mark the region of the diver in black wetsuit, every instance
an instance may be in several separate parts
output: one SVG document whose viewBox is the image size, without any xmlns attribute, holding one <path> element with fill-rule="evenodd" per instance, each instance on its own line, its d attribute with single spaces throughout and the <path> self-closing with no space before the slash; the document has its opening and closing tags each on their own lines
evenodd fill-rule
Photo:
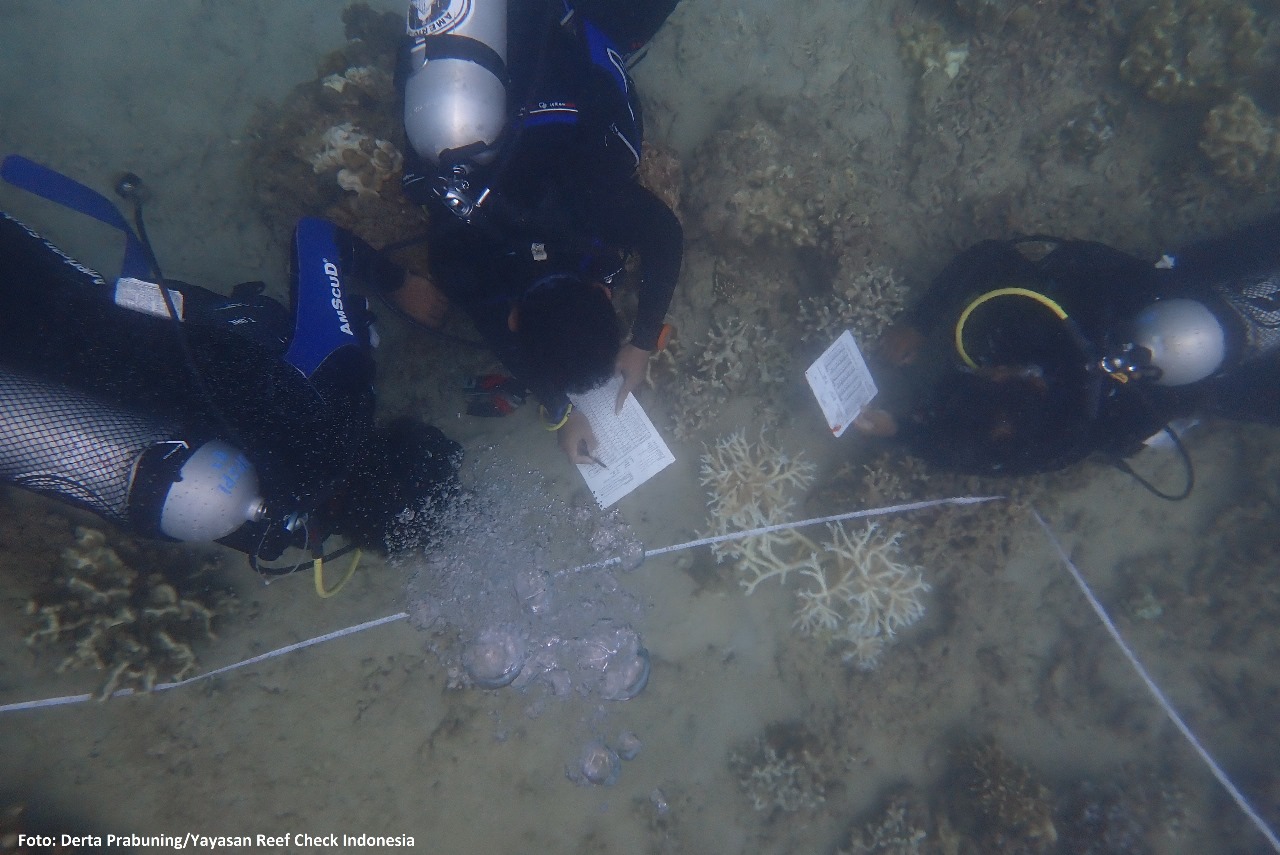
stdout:
<svg viewBox="0 0 1280 855">
<path fill-rule="evenodd" d="M 428 211 L 430 281 L 415 278 L 388 297 L 411 317 L 432 322 L 443 297 L 464 309 L 505 367 L 540 400 L 548 429 L 557 430 L 561 447 L 574 462 L 588 462 L 596 441 L 585 418 L 572 410 L 565 393 L 588 391 L 620 372 L 624 376 L 617 406 L 642 379 L 647 359 L 658 348 L 681 264 L 684 234 L 673 212 L 634 178 L 643 138 L 640 104 L 625 64 L 630 52 L 645 44 L 675 5 L 675 0 L 630 3 L 594 0 L 578 10 L 561 0 L 515 0 L 485 5 L 487 15 L 507 14 L 485 26 L 478 3 L 461 23 L 448 20 L 454 4 L 413 4 L 402 70 L 409 151 L 404 182 L 406 193 Z M 608 290 L 627 253 L 639 255 L 639 303 L 629 342 L 619 347 L 621 337 Z M 452 101 L 450 85 L 468 73 L 476 84 Z M 476 96 L 487 84 L 492 90 L 488 105 Z M 459 113 L 473 120 L 459 126 Z"/>
<path fill-rule="evenodd" d="M 888 332 L 878 354 L 894 373 L 884 375 L 886 392 L 854 422 L 866 434 L 892 437 L 931 464 L 968 473 L 1014 475 L 1061 469 L 1096 452 L 1120 463 L 1177 417 L 1204 415 L 1280 425 L 1280 218 L 1278 214 L 1222 238 L 1201 242 L 1154 265 L 1098 243 L 1037 238 L 979 243 L 952 261 L 905 320 Z M 1047 255 L 1029 255 L 1027 251 L 1046 248 Z"/>
<path fill-rule="evenodd" d="M 122 229 L 127 235 L 126 269 L 114 282 L 76 261 L 13 218 L 0 212 L 0 475 L 0 480 L 86 508 L 139 535 L 183 541 L 218 541 L 257 559 L 271 560 L 293 545 L 319 554 L 328 535 L 336 534 L 359 546 L 386 549 L 398 515 L 447 498 L 455 488 L 460 447 L 434 428 L 407 419 L 376 426 L 371 326 L 364 299 L 347 291 L 354 281 L 379 289 L 395 285 L 406 275 L 353 235 L 319 219 L 301 220 L 294 237 L 292 311 L 261 294 L 263 283 L 244 283 L 228 297 L 182 281 L 164 280 L 175 319 L 163 298 L 151 253 L 105 197 L 38 164 L 11 156 L 0 167 L 4 179 Z"/>
</svg>

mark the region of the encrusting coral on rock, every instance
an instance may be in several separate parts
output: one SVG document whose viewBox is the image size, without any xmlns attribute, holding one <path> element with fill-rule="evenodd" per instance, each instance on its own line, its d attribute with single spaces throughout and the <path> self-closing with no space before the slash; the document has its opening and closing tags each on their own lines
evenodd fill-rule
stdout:
<svg viewBox="0 0 1280 855">
<path fill-rule="evenodd" d="M 735 558 L 744 578 L 740 581 L 748 596 L 763 582 L 776 577 L 783 585 L 792 573 L 803 580 L 796 594 L 799 602 L 794 625 L 803 634 L 825 638 L 842 645 L 844 662 L 865 671 L 875 668 L 886 644 L 899 630 L 916 622 L 924 614 L 923 596 L 929 589 L 921 569 L 898 559 L 898 534 L 886 536 L 874 524 L 852 533 L 839 523 L 829 526 L 830 540 L 819 544 L 796 529 L 784 529 L 711 545 L 718 559 Z M 763 438 L 753 447 L 740 431 L 720 440 L 702 456 L 702 484 L 709 488 L 712 536 L 784 523 L 794 505 L 793 492 L 812 484 L 814 467 L 769 445 Z"/>
<path fill-rule="evenodd" d="M 234 609 L 234 599 L 222 593 L 201 597 L 180 590 L 159 573 L 141 574 L 125 564 L 100 530 L 77 528 L 75 546 L 64 550 L 62 572 L 48 591 L 27 603 L 27 612 L 41 623 L 25 640 L 33 648 L 70 647 L 70 652 L 57 667 L 57 672 L 88 667 L 108 672 L 95 697 L 104 701 L 119 689 L 129 687 L 149 691 L 162 679 L 178 681 L 191 675 L 197 664 L 193 643 L 214 639 L 213 622 Z"/>
<path fill-rule="evenodd" d="M 376 196 L 389 184 L 399 179 L 404 159 L 400 152 L 391 142 L 368 135 L 349 121 L 329 127 L 320 137 L 319 142 L 300 145 L 300 154 L 304 156 L 311 150 L 309 161 L 315 174 L 334 173 L 338 186 L 359 196 Z"/>
<path fill-rule="evenodd" d="M 279 104 L 261 104 L 248 126 L 251 152 L 245 163 L 262 214 L 284 234 L 302 216 L 322 216 L 353 230 L 378 247 L 421 229 L 421 214 L 399 191 L 404 156 L 398 146 L 402 133 L 397 91 L 392 81 L 397 48 L 404 26 L 403 15 L 374 12 L 367 4 L 355 3 L 342 13 L 347 39 L 344 48 L 325 57 L 313 79 L 299 85 Z"/>
</svg>

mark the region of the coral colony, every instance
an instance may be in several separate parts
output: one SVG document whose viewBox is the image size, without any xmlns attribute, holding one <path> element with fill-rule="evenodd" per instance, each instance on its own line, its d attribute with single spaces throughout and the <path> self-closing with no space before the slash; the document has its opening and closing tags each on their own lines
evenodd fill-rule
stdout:
<svg viewBox="0 0 1280 855">
<path fill-rule="evenodd" d="M 403 157 L 392 143 L 369 135 L 350 122 L 345 122 L 326 129 L 320 140 L 321 147 L 312 155 L 310 162 L 316 175 L 334 171 L 339 186 L 360 196 L 375 196 L 386 186 L 398 178 L 403 164 Z"/>
<path fill-rule="evenodd" d="M 100 531 L 80 527 L 76 532 L 76 545 L 64 551 L 62 572 L 49 591 L 27 603 L 27 613 L 39 619 L 41 625 L 27 636 L 26 643 L 34 648 L 59 646 L 71 649 L 56 669 L 60 672 L 89 666 L 108 674 L 95 697 L 104 701 L 119 689 L 132 686 L 149 692 L 162 677 L 178 681 L 190 675 L 198 665 L 193 643 L 214 639 L 213 620 L 235 609 L 230 597 L 219 594 L 207 601 L 179 590 L 159 574 L 140 574 L 125 564 Z"/>
<path fill-rule="evenodd" d="M 718 560 L 735 559 L 744 577 L 740 581 L 748 596 L 765 580 L 776 578 L 783 585 L 791 573 L 801 579 L 794 627 L 804 634 L 831 639 L 840 644 L 844 661 L 863 670 L 875 669 L 884 648 L 898 630 L 915 623 L 924 613 L 922 597 L 929 589 L 920 568 L 899 561 L 898 534 L 886 536 L 874 524 L 852 533 L 842 524 L 828 525 L 830 540 L 820 545 L 793 528 L 711 546 Z M 810 486 L 814 476 L 814 464 L 786 455 L 762 439 L 752 446 L 740 431 L 719 440 L 701 458 L 701 481 L 709 490 L 710 534 L 718 535 L 786 522 L 794 503 L 793 494 Z"/>
</svg>

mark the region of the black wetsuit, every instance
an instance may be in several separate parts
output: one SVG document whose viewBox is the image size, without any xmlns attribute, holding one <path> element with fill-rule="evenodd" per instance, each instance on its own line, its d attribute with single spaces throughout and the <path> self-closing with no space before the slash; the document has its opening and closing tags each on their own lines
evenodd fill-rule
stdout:
<svg viewBox="0 0 1280 855">
<path fill-rule="evenodd" d="M 245 283 L 227 297 L 196 285 L 167 280 L 168 288 L 181 294 L 181 338 L 170 319 L 118 306 L 116 283 L 73 260 L 19 222 L 0 211 L 0 370 L 78 391 L 102 402 L 105 412 L 133 412 L 168 423 L 194 447 L 210 439 L 222 439 L 244 452 L 256 469 L 262 494 L 274 517 L 242 526 L 222 543 L 269 560 L 297 538 L 279 526 L 285 513 L 310 514 L 318 534 L 322 518 L 335 523 L 325 533 L 339 532 L 377 546 L 387 517 L 371 519 L 387 486 L 353 482 L 370 478 L 378 460 L 393 452 L 374 429 L 374 366 L 368 336 L 369 312 L 345 287 L 354 280 L 384 291 L 404 275 L 360 239 L 323 221 L 308 220 L 299 226 L 296 248 L 315 238 L 326 252 L 294 257 L 294 313 L 262 294 L 262 283 Z M 0 417 L 0 445 L 40 441 L 26 426 Z M 77 501 L 74 491 L 40 490 L 84 506 L 126 525 L 134 525 L 133 514 L 111 514 L 93 501 Z M 443 459 L 459 451 L 457 445 L 432 428 L 412 440 L 436 443 L 431 451 Z M 451 479 L 453 466 L 426 467 L 419 480 Z"/>
<path fill-rule="evenodd" d="M 924 333 L 925 345 L 912 368 L 880 371 L 886 409 L 898 413 L 898 439 L 917 455 L 937 466 L 970 473 L 1015 475 L 1060 469 L 1097 452 L 1118 458 L 1132 453 L 1172 419 L 1197 413 L 1280 425 L 1280 303 L 1280 217 L 1273 217 L 1227 237 L 1198 244 L 1177 255 L 1172 269 L 1164 269 L 1098 243 L 1053 240 L 1053 251 L 1033 262 L 1010 241 L 986 241 L 965 251 L 948 265 L 903 323 Z M 1196 383 L 1170 388 L 1147 380 L 1119 383 L 1095 366 L 1126 342 L 1134 316 L 1157 299 L 1188 297 L 1209 307 L 1226 332 L 1226 361 L 1215 375 Z M 1064 323 L 1043 302 L 1018 296 L 993 299 L 975 310 L 964 326 L 963 339 L 977 371 L 960 360 L 955 341 L 956 324 L 966 306 L 983 293 L 1006 287 L 1025 288 L 1058 304 L 1070 319 Z"/>
<path fill-rule="evenodd" d="M 559 15 L 548 17 L 548 3 L 516 0 L 509 7 L 510 106 L 513 118 L 506 144 L 493 165 L 475 174 L 473 184 L 492 188 L 482 217 L 468 224 L 443 207 L 431 191 L 434 169 L 411 154 L 406 165 L 405 188 L 410 198 L 426 207 L 428 218 L 430 276 L 454 304 L 466 311 L 495 355 L 554 413 L 563 408 L 564 393 L 532 374 L 515 334 L 508 327 L 509 310 L 531 286 L 547 277 L 566 273 L 597 279 L 615 272 L 629 252 L 639 256 L 640 278 L 638 311 L 631 331 L 631 342 L 642 349 L 654 350 L 680 273 L 684 235 L 674 212 L 635 180 L 642 135 L 642 120 L 634 86 L 609 38 L 579 11 L 567 27 L 558 23 Z M 637 4 L 608 20 L 610 32 L 629 45 L 648 37 L 675 3 L 665 0 L 656 4 Z"/>
</svg>

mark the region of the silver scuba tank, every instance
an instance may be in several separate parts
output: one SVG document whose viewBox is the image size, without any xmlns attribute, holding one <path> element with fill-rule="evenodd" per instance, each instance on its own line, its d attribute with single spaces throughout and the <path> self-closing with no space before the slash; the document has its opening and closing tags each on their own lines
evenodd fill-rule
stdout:
<svg viewBox="0 0 1280 855">
<path fill-rule="evenodd" d="M 165 496 L 160 514 L 159 527 L 164 534 L 182 541 L 211 541 L 226 537 L 246 522 L 257 521 L 265 516 L 264 503 L 258 492 L 259 486 L 255 469 L 242 452 L 219 439 L 202 444 L 186 461 L 179 472 L 179 479 L 171 483 Z"/>
<path fill-rule="evenodd" d="M 1223 365 L 1226 354 L 1226 335 L 1220 321 L 1204 304 L 1187 298 L 1172 298 L 1155 302 L 1141 311 L 1133 322 L 1133 343 L 1150 351 L 1152 365 L 1161 370 L 1157 383 L 1167 386 L 1177 386 L 1197 382 L 1210 376 Z"/>
<path fill-rule="evenodd" d="M 180 541 L 212 541 L 225 537 L 247 522 L 264 518 L 265 510 L 254 468 L 241 452 L 220 440 L 209 441 L 193 451 L 169 424 L 98 400 L 60 384 L 0 368 L 0 400 L 6 402 L 0 412 L 0 481 L 57 498 L 86 508 L 111 521 L 144 534 L 159 532 Z M 185 461 L 175 473 L 174 456 Z"/>
<path fill-rule="evenodd" d="M 408 140 L 418 154 L 438 166 L 445 151 L 465 150 L 469 161 L 482 165 L 492 161 L 495 154 L 494 147 L 507 121 L 506 64 L 507 36 L 507 0 L 410 0 L 406 32 L 414 39 L 410 53 L 412 71 L 405 84 L 404 122 Z"/>
</svg>

